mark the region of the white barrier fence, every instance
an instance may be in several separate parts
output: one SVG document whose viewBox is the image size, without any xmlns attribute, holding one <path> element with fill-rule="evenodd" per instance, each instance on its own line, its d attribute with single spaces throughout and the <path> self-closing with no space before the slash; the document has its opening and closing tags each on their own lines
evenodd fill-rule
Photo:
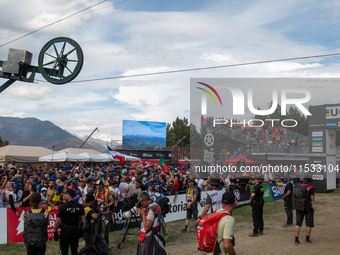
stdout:
<svg viewBox="0 0 340 255">
<path fill-rule="evenodd" d="M 0 208 L 0 240 L 0 244 L 7 244 L 7 208 Z"/>
</svg>

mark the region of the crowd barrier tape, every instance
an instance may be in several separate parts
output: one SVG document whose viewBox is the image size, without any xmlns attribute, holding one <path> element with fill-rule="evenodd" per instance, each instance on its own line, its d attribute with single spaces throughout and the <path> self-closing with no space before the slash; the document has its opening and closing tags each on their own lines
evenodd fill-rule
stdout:
<svg viewBox="0 0 340 255">
<path fill-rule="evenodd" d="M 17 209 L 20 215 L 19 219 L 16 215 L 10 208 L 0 208 L 0 219 L 7 219 L 4 221 L 0 220 L 0 229 L 4 229 L 8 231 L 0 231 L 0 244 L 23 242 L 23 238 L 24 222 L 22 217 L 25 212 L 31 208 L 29 207 L 18 207 Z M 170 222 L 180 220 L 186 218 L 186 202 L 185 198 L 186 194 L 178 194 L 175 203 L 173 202 L 174 196 L 168 196 L 170 203 L 170 210 L 165 218 L 165 222 Z M 282 181 L 276 182 L 278 183 L 261 184 L 264 189 L 264 202 L 270 202 L 282 198 L 286 182 Z M 110 231 L 117 231 L 122 230 L 126 219 L 122 210 L 123 202 L 119 202 L 113 213 L 115 223 L 110 225 Z M 255 185 L 249 185 L 249 188 L 242 187 L 233 191 L 239 202 L 238 207 L 250 204 L 250 195 Z M 54 210 L 50 210 L 49 214 L 50 223 L 48 227 L 48 239 L 53 239 L 54 235 L 54 228 L 58 210 L 58 205 Z M 206 204 L 206 191 L 201 191 L 201 200 L 198 204 L 198 215 L 200 215 Z M 140 219 L 138 213 L 130 219 L 130 228 L 138 227 Z M 51 209 L 46 206 L 42 207 L 47 210 Z"/>
<path fill-rule="evenodd" d="M 18 218 L 16 214 L 11 208 L 7 208 L 7 227 L 6 225 L 8 239 L 7 240 L 8 243 L 17 243 L 22 242 L 25 240 L 23 238 L 24 224 L 23 216 L 26 211 L 30 209 L 30 207 L 20 207 L 16 208 L 20 215 Z M 54 210 L 49 211 L 49 218 L 48 235 L 48 239 L 50 240 L 54 238 L 54 228 L 58 210 L 58 205 L 57 207 L 56 205 Z M 48 206 L 43 206 L 44 209 L 48 210 Z M 59 232 L 60 234 L 60 229 Z"/>
</svg>

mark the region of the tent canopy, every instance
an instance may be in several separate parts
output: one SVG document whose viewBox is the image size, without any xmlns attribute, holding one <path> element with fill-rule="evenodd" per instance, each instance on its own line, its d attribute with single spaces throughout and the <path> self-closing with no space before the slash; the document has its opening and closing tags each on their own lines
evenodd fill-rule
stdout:
<svg viewBox="0 0 340 255">
<path fill-rule="evenodd" d="M 61 153 L 52 154 L 45 156 L 39 157 L 39 161 L 44 162 L 63 162 L 68 161 L 72 162 L 81 161 L 88 161 L 90 160 L 86 157 L 71 153 L 65 152 L 59 152 Z"/>
<path fill-rule="evenodd" d="M 245 161 L 245 164 L 248 165 L 259 165 L 259 161 L 254 161 L 249 159 L 244 156 L 244 155 L 241 154 L 235 158 L 231 160 L 225 161 L 222 163 L 227 164 L 231 164 L 238 165 L 239 162 L 242 157 Z"/>
<path fill-rule="evenodd" d="M 91 149 L 73 148 L 68 148 L 61 150 L 56 153 L 62 152 L 66 152 L 75 154 L 90 153 L 97 155 L 101 154 L 101 152 Z"/>
<path fill-rule="evenodd" d="M 18 163 L 26 163 L 39 162 L 39 157 L 53 153 L 51 152 L 53 151 L 43 147 L 31 146 L 8 145 L 0 148 L 0 162 L 8 162 L 15 161 Z"/>
<path fill-rule="evenodd" d="M 107 162 L 110 160 L 106 157 L 102 157 L 101 155 L 92 154 L 92 153 L 85 152 L 77 155 L 84 157 L 85 157 L 89 160 L 87 161 L 94 162 Z"/>
</svg>

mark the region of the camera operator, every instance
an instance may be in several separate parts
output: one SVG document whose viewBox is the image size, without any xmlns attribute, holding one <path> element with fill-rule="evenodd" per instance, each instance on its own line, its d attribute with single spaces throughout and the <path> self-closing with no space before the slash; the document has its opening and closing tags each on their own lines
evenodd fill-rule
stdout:
<svg viewBox="0 0 340 255">
<path fill-rule="evenodd" d="M 153 235 L 159 232 L 159 222 L 157 217 L 157 213 L 152 209 L 156 207 L 160 215 L 161 213 L 160 207 L 156 203 L 152 203 L 152 201 L 148 193 L 142 192 L 138 197 L 138 201 L 141 208 L 137 207 L 137 210 L 140 215 L 142 219 L 142 225 L 141 223 L 139 242 L 137 246 L 137 255 L 149 255 L 149 250 Z"/>
<path fill-rule="evenodd" d="M 86 223 L 84 231 L 83 238 L 85 242 L 85 246 L 78 252 L 78 255 L 85 254 L 89 254 L 91 250 L 94 243 L 95 233 L 95 228 L 96 224 L 95 223 L 98 218 L 98 215 L 92 208 L 95 199 L 92 194 L 88 194 L 86 197 L 84 208 Z"/>
<path fill-rule="evenodd" d="M 96 183 L 96 187 L 97 191 L 96 192 L 95 198 L 96 200 L 97 198 L 98 208 L 103 214 L 106 220 L 110 221 L 111 215 L 110 217 L 111 212 L 109 208 L 113 205 L 115 201 L 109 189 L 105 190 L 103 182 L 99 179 Z M 102 231 L 104 232 L 104 237 L 105 241 L 109 247 L 109 224 L 105 225 L 106 224 L 102 221 L 98 221 L 97 226 L 97 234 L 101 235 Z"/>
</svg>

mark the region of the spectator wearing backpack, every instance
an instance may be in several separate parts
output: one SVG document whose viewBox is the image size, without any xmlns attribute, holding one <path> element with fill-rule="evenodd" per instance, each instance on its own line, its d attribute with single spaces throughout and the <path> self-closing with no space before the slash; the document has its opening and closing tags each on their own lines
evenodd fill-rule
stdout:
<svg viewBox="0 0 340 255">
<path fill-rule="evenodd" d="M 159 184 L 155 184 L 154 186 L 153 184 L 153 193 L 151 197 L 151 198 L 153 201 L 153 202 L 158 204 L 158 202 L 162 197 L 163 199 L 164 195 L 160 193 L 160 191 L 161 189 Z"/>
<path fill-rule="evenodd" d="M 290 183 L 290 178 L 285 178 L 286 185 L 284 191 L 284 195 L 282 199 L 284 200 L 284 206 L 287 217 L 287 223 L 282 226 L 285 227 L 293 226 L 293 222 L 292 203 L 292 198 L 293 186 L 291 182 Z"/>
<path fill-rule="evenodd" d="M 306 244 L 310 244 L 314 241 L 310 240 L 311 228 L 314 227 L 314 210 L 312 206 L 312 202 L 315 201 L 315 193 L 314 188 L 311 184 L 312 180 L 311 178 L 305 178 L 303 183 L 298 183 L 293 192 L 293 208 L 296 209 L 296 215 L 295 238 L 295 245 L 300 245 L 299 236 L 300 228 L 301 228 L 304 217 L 306 222 Z"/>
<path fill-rule="evenodd" d="M 48 239 L 47 227 L 49 224 L 49 212 L 42 208 L 42 204 L 41 195 L 35 191 L 30 198 L 30 202 L 31 208 L 23 215 L 24 225 L 24 231 L 23 235 L 26 246 L 27 251 L 27 255 L 44 255 L 46 250 L 46 243 Z"/>
<path fill-rule="evenodd" d="M 251 201 L 250 205 L 252 206 L 252 216 L 254 228 L 253 229 L 253 233 L 248 236 L 252 237 L 256 237 L 260 234 L 261 235 L 263 235 L 264 224 L 263 221 L 263 214 L 264 198 L 263 200 L 264 193 L 264 189 L 257 178 L 253 179 L 254 188 L 250 197 L 250 201 Z"/>
<path fill-rule="evenodd" d="M 231 217 L 233 209 L 237 206 L 238 202 L 236 197 L 233 192 L 225 192 L 222 196 L 222 208 L 203 218 L 205 220 L 200 222 L 197 228 L 197 237 L 199 244 L 198 249 L 204 252 L 208 255 L 213 255 L 217 254 L 226 255 L 235 255 L 236 253 L 234 249 L 234 227 L 235 221 L 232 215 Z"/>
<path fill-rule="evenodd" d="M 210 208 L 211 212 L 211 213 L 222 208 L 222 197 L 223 195 L 226 191 L 222 189 L 221 188 L 220 180 L 216 178 L 211 178 L 209 183 L 210 187 L 213 190 L 208 190 L 207 193 L 206 201 L 206 205 L 201 214 L 199 217 L 199 220 L 203 218 L 203 217 L 209 210 Z"/>
<path fill-rule="evenodd" d="M 199 193 L 199 188 L 194 187 L 194 180 L 192 179 L 190 179 L 186 182 L 188 182 L 188 186 L 189 186 L 186 191 L 186 196 L 187 210 L 185 226 L 181 231 L 186 232 L 191 218 L 193 217 L 195 221 L 196 222 L 198 218 L 198 211 L 197 207 L 198 199 L 197 200 Z"/>
<path fill-rule="evenodd" d="M 148 193 L 142 192 L 138 197 L 138 202 L 142 208 L 137 208 L 138 213 L 140 214 L 142 221 L 140 231 L 139 242 L 137 246 L 137 255 L 149 255 L 149 249 L 154 235 L 159 232 L 159 221 L 157 216 L 161 214 L 161 210 L 159 206 L 155 203 L 153 203 Z M 154 210 L 157 209 L 158 213 Z"/>
</svg>

